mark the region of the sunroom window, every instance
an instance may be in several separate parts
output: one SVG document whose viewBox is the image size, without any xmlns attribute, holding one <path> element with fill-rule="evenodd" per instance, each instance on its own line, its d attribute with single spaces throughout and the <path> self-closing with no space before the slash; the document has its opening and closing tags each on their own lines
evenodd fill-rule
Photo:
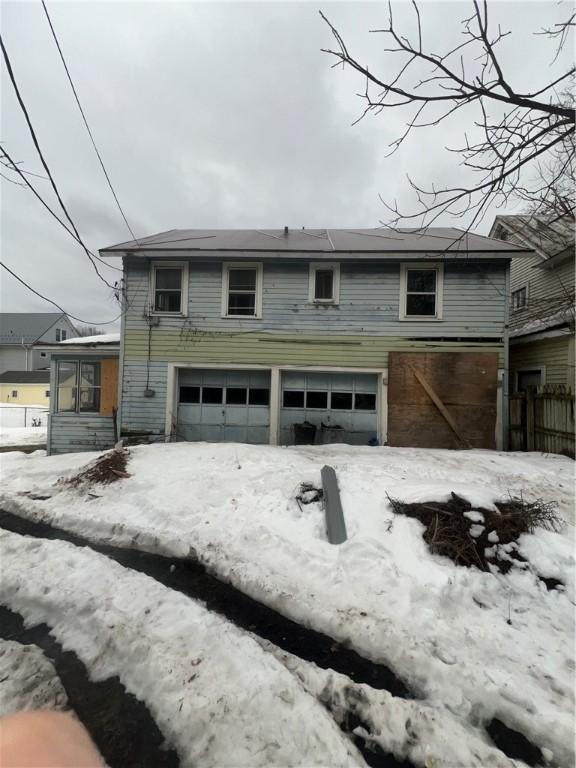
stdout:
<svg viewBox="0 0 576 768">
<path fill-rule="evenodd" d="M 101 374 L 99 362 L 76 361 L 59 361 L 57 372 L 57 412 L 98 413 L 100 410 Z"/>
</svg>

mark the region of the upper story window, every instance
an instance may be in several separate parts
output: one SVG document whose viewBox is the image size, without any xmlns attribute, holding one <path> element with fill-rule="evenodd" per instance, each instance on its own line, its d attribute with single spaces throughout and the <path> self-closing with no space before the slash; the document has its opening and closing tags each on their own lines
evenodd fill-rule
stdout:
<svg viewBox="0 0 576 768">
<path fill-rule="evenodd" d="M 512 292 L 512 311 L 517 311 L 521 309 L 526 308 L 528 303 L 528 296 L 527 285 Z"/>
<path fill-rule="evenodd" d="M 152 264 L 152 312 L 159 314 L 187 315 L 188 275 L 188 264 L 179 262 L 164 262 Z"/>
<path fill-rule="evenodd" d="M 339 300 L 340 276 L 340 265 L 337 263 L 330 263 L 314 262 L 310 264 L 309 287 L 309 301 L 313 303 L 326 304 L 338 304 Z"/>
<path fill-rule="evenodd" d="M 60 329 L 56 329 L 56 342 L 60 342 L 61 340 L 61 333 Z"/>
<path fill-rule="evenodd" d="M 222 307 L 222 316 L 229 318 L 237 317 L 242 318 L 252 317 L 258 319 L 262 317 L 262 263 L 237 263 L 231 262 L 223 264 Z"/>
<path fill-rule="evenodd" d="M 59 361 L 57 371 L 57 412 L 98 413 L 100 409 L 100 396 L 101 386 L 100 363 L 89 361 Z"/>
<path fill-rule="evenodd" d="M 443 265 L 417 264 L 411 265 L 403 264 L 401 268 L 400 320 L 416 319 L 421 320 L 437 320 L 442 318 L 443 284 Z"/>
<path fill-rule="evenodd" d="M 62 341 L 66 340 L 67 336 L 67 331 L 63 329 L 61 332 L 61 341 Z"/>
</svg>

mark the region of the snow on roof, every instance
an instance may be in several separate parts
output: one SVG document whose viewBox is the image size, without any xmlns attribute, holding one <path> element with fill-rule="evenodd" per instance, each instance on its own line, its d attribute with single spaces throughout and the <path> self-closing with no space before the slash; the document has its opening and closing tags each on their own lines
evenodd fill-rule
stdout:
<svg viewBox="0 0 576 768">
<path fill-rule="evenodd" d="M 67 339 L 61 342 L 60 345 L 73 345 L 78 346 L 100 344 L 119 344 L 120 340 L 120 333 L 111 333 L 109 334 L 103 334 L 94 336 L 78 337 Z"/>
</svg>

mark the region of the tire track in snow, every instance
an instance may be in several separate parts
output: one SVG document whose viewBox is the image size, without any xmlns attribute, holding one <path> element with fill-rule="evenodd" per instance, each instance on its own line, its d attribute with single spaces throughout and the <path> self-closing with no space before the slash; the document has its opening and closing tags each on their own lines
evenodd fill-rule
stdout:
<svg viewBox="0 0 576 768">
<path fill-rule="evenodd" d="M 304 627 L 254 600 L 232 586 L 210 574 L 202 564 L 195 560 L 173 558 L 115 546 L 98 544 L 45 523 L 31 521 L 0 509 L 0 527 L 12 532 L 33 537 L 66 541 L 77 546 L 87 547 L 114 560 L 125 567 L 144 573 L 166 586 L 204 603 L 207 608 L 223 616 L 239 627 L 254 633 L 284 650 L 311 662 L 324 669 L 331 669 L 344 674 L 356 683 L 364 683 L 378 690 L 387 690 L 394 695 L 404 698 L 412 698 L 409 687 L 384 665 L 372 662 L 338 643 L 331 637 Z"/>
<path fill-rule="evenodd" d="M 178 768 L 179 761 L 175 751 L 163 749 L 164 738 L 146 706 L 127 691 L 116 677 L 97 682 L 90 680 L 86 667 L 73 651 L 67 651 L 50 635 L 50 627 L 43 623 L 26 629 L 22 615 L 0 605 L 0 637 L 5 640 L 16 640 L 23 644 L 31 644 L 40 648 L 52 663 L 67 695 L 69 705 L 86 728 L 109 768 Z"/>
</svg>

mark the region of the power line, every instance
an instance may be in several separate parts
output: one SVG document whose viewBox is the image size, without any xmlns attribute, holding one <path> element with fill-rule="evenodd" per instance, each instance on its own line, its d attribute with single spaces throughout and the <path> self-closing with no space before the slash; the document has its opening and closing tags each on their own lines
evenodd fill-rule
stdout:
<svg viewBox="0 0 576 768">
<path fill-rule="evenodd" d="M 1 35 L 0 36 L 0 45 L 8 73 L 18 101 L 25 118 L 34 144 L 55 194 L 78 240 L 93 266 L 98 276 L 108 287 L 114 288 L 101 274 L 96 263 L 87 247 L 83 242 L 73 220 L 68 212 L 59 192 L 50 170 L 40 147 L 26 107 L 22 99 L 14 74 L 8 54 Z"/>
<path fill-rule="evenodd" d="M 62 62 L 65 70 L 77 104 L 87 131 L 100 164 L 117 206 L 128 229 L 133 239 L 137 242 L 138 241 L 129 223 L 115 191 L 105 166 L 89 125 L 67 65 L 63 53 L 44 0 L 41 0 L 44 11 Z"/>
<path fill-rule="evenodd" d="M 41 293 L 35 289 L 22 278 L 16 274 L 13 270 L 8 267 L 1 261 L 0 265 L 19 282 L 37 296 L 51 304 L 72 319 L 84 324 L 98 326 L 111 324 L 116 322 L 122 316 L 123 312 L 122 312 L 112 320 L 98 322 L 85 320 L 75 316 L 67 311 L 56 302 Z"/>
<path fill-rule="evenodd" d="M 45 201 L 35 188 L 24 175 L 24 171 L 18 168 L 6 150 L 0 146 L 0 151 L 10 164 L 6 166 L 3 162 L 2 165 L 18 173 L 23 180 L 22 184 L 12 181 L 21 186 L 27 186 L 46 209 L 61 225 L 70 235 L 74 239 L 81 245 L 82 243 L 74 233 L 66 224 L 52 209 Z M 122 272 L 123 270 L 109 264 L 100 257 L 89 251 L 90 255 L 109 268 Z"/>
</svg>

